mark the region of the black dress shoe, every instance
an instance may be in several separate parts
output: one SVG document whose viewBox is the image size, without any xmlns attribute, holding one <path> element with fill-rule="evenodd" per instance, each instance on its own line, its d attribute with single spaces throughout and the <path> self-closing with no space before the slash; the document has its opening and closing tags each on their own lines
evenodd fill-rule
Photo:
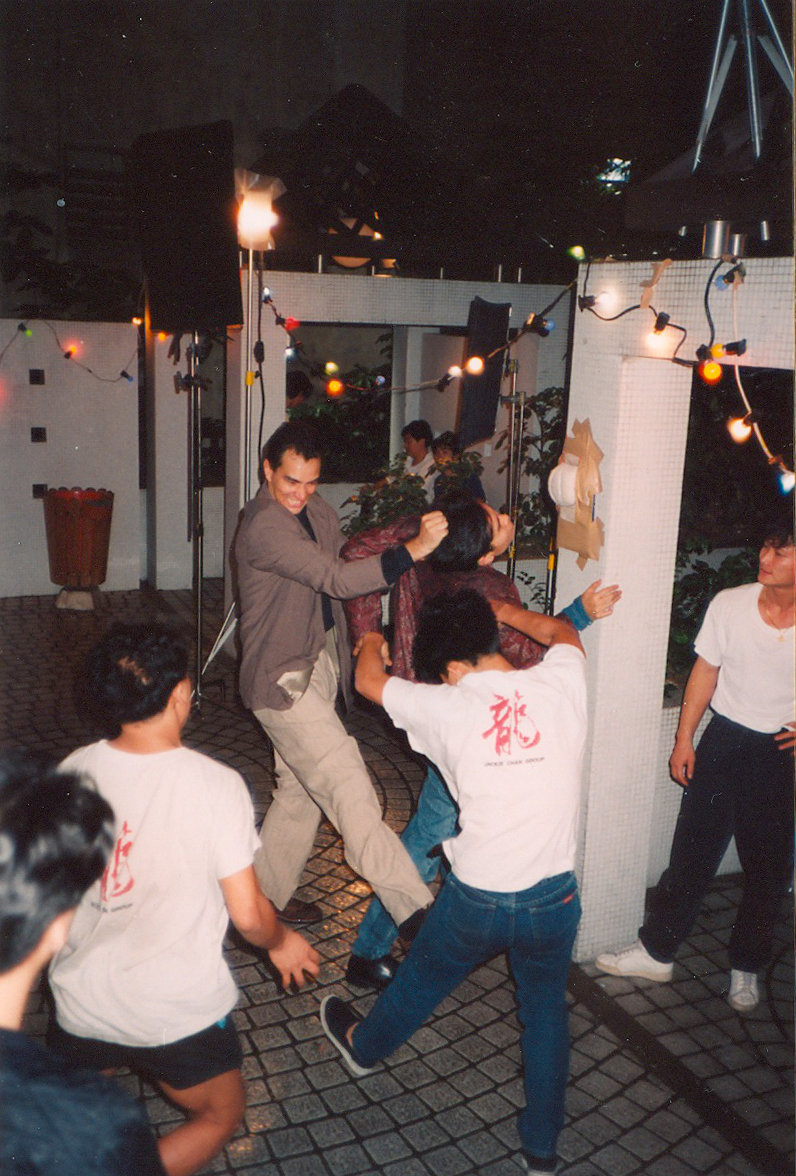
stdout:
<svg viewBox="0 0 796 1176">
<path fill-rule="evenodd" d="M 418 909 L 408 918 L 398 926 L 398 937 L 402 947 L 407 950 L 416 937 L 420 930 L 431 907 Z"/>
<path fill-rule="evenodd" d="M 389 955 L 373 960 L 351 954 L 345 976 L 346 981 L 356 987 L 382 989 L 386 988 L 394 976 L 399 965 L 399 961 Z"/>
<path fill-rule="evenodd" d="M 283 910 L 276 909 L 277 918 L 282 922 L 288 925 L 301 926 L 319 922 L 324 918 L 320 907 L 314 903 L 310 903 L 293 897 L 288 902 Z"/>
</svg>

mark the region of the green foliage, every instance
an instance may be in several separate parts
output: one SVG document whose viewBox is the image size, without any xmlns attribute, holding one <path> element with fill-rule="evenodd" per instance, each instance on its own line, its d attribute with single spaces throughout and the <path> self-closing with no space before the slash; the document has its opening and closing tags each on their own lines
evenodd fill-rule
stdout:
<svg viewBox="0 0 796 1176">
<path fill-rule="evenodd" d="M 521 449 L 522 470 L 524 477 L 530 479 L 529 493 L 522 496 L 516 526 L 516 541 L 518 545 L 529 544 L 538 549 L 546 551 L 554 509 L 541 488 L 546 486 L 547 479 L 558 460 L 565 435 L 565 389 L 561 387 L 548 387 L 533 397 L 524 421 Z M 505 431 L 496 440 L 496 449 L 507 444 L 509 432 Z M 504 473 L 508 464 L 507 456 L 497 472 Z"/>
<path fill-rule="evenodd" d="M 693 558 L 710 550 L 705 544 L 696 541 L 687 543 L 678 551 L 672 602 L 667 665 L 669 678 L 682 678 L 694 661 L 693 645 L 708 603 L 721 590 L 749 582 L 754 576 L 756 557 L 748 551 L 730 554 L 714 569 L 706 561 Z"/>
<path fill-rule="evenodd" d="M 384 466 L 389 447 L 391 394 L 385 385 L 385 370 L 389 376 L 389 366 L 371 369 L 359 364 L 340 377 L 347 387 L 342 397 L 308 401 L 291 411 L 291 419 L 311 419 L 318 431 L 323 455 L 323 481 L 361 482 L 373 479 Z"/>
<path fill-rule="evenodd" d="M 359 509 L 355 515 L 347 517 L 342 524 L 342 530 L 348 537 L 372 527 L 385 525 L 408 515 L 419 514 L 426 510 L 428 504 L 423 480 L 414 475 L 407 474 L 405 468 L 405 455 L 395 457 L 385 474 L 387 481 L 374 485 L 363 485 L 359 491 L 344 502 L 343 507 L 353 503 Z"/>
</svg>

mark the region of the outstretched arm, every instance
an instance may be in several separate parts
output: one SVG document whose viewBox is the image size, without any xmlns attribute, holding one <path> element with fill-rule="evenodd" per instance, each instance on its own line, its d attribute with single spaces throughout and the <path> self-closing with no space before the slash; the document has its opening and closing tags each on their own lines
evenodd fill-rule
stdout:
<svg viewBox="0 0 796 1176">
<path fill-rule="evenodd" d="M 260 888 L 253 866 L 248 867 L 219 881 L 231 920 L 236 928 L 250 943 L 267 951 L 271 961 L 279 972 L 285 989 L 289 987 L 292 980 L 300 988 L 305 982 L 305 973 L 316 977 L 320 969 L 320 956 L 298 933 L 278 922 L 273 905 Z"/>
<path fill-rule="evenodd" d="M 503 602 L 489 601 L 497 620 L 516 629 L 541 645 L 551 647 L 557 644 L 570 644 L 582 651 L 582 646 L 576 631 L 568 621 L 529 610 L 519 606 Z"/>
<path fill-rule="evenodd" d="M 688 786 L 692 778 L 695 759 L 694 735 L 715 691 L 718 677 L 719 667 L 713 666 L 698 655 L 692 668 L 685 688 L 673 753 L 669 760 L 670 773 L 674 781 L 684 787 Z"/>
<path fill-rule="evenodd" d="M 601 588 L 602 580 L 597 580 L 590 585 L 569 605 L 562 609 L 558 616 L 565 617 L 570 620 L 578 631 L 582 631 L 594 621 L 612 615 L 614 606 L 623 595 L 617 584 Z"/>
<path fill-rule="evenodd" d="M 361 695 L 371 701 L 381 705 L 384 687 L 389 680 L 389 676 L 386 672 L 386 667 L 390 664 L 388 647 L 381 634 L 373 632 L 361 636 L 353 652 L 358 655 L 355 670 L 355 687 Z"/>
</svg>

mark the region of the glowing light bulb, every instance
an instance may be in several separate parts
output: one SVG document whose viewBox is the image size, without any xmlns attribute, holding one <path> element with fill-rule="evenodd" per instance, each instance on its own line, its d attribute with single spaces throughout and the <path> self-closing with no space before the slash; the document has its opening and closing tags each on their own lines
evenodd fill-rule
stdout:
<svg viewBox="0 0 796 1176">
<path fill-rule="evenodd" d="M 721 380 L 723 373 L 722 365 L 716 361 L 711 359 L 701 363 L 698 370 L 703 381 L 708 384 L 716 384 Z"/>
<path fill-rule="evenodd" d="M 134 316 L 131 320 L 132 325 L 141 326 L 143 322 L 142 318 L 138 316 Z"/>
<path fill-rule="evenodd" d="M 725 355 L 725 349 L 723 345 L 719 344 L 714 344 L 710 349 L 710 353 L 713 358 L 718 359 Z"/>
<path fill-rule="evenodd" d="M 574 245 L 567 250 L 567 254 L 575 260 L 580 262 L 584 260 L 586 256 L 585 249 L 580 245 Z"/>
<path fill-rule="evenodd" d="M 736 443 L 740 444 L 746 441 L 751 436 L 752 430 L 751 425 L 745 416 L 741 418 L 733 418 L 728 421 L 727 427 L 731 437 Z"/>
<path fill-rule="evenodd" d="M 345 389 L 345 384 L 339 379 L 335 378 L 328 381 L 326 388 L 328 396 L 335 398 L 341 396 Z"/>
<path fill-rule="evenodd" d="M 237 221 L 239 242 L 246 249 L 267 249 L 273 247 L 272 230 L 278 222 L 278 218 L 272 209 L 270 192 L 259 192 L 255 190 L 248 190 L 239 208 Z"/>
<path fill-rule="evenodd" d="M 480 375 L 484 370 L 484 360 L 479 356 L 471 356 L 467 361 L 465 365 L 465 370 L 471 375 Z"/>
<path fill-rule="evenodd" d="M 448 370 L 447 374 L 453 379 L 459 378 L 463 375 L 461 366 L 454 364 Z"/>
<path fill-rule="evenodd" d="M 326 374 L 331 376 L 337 374 L 339 370 L 339 365 L 335 362 L 330 360 L 326 362 L 325 366 L 325 370 Z"/>
<path fill-rule="evenodd" d="M 784 465 L 781 465 L 778 478 L 782 493 L 789 493 L 793 491 L 796 484 L 796 476 L 793 471 L 788 470 Z"/>
<path fill-rule="evenodd" d="M 162 331 L 157 333 L 157 337 L 158 341 L 162 342 L 166 341 L 167 337 L 167 333 Z"/>
<path fill-rule="evenodd" d="M 657 332 L 653 329 L 647 334 L 646 339 L 647 346 L 653 351 L 659 353 L 668 347 L 669 342 L 663 332 Z"/>
</svg>

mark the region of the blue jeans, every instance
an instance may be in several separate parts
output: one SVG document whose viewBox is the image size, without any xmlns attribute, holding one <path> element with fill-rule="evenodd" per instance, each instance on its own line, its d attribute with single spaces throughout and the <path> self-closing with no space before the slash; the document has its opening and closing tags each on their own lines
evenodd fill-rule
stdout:
<svg viewBox="0 0 796 1176">
<path fill-rule="evenodd" d="M 419 797 L 416 811 L 405 828 L 401 840 L 424 882 L 434 880 L 440 868 L 440 857 L 428 857 L 430 850 L 454 834 L 458 817 L 457 808 L 439 774 L 430 764 Z M 397 933 L 397 926 L 379 899 L 374 895 L 361 922 L 352 950 L 353 955 L 372 960 L 381 958 L 389 953 Z"/>
<path fill-rule="evenodd" d="M 521 1024 L 526 1106 L 519 1116 L 519 1132 L 524 1149 L 541 1158 L 553 1158 L 564 1119 L 564 1101 L 568 1075 L 569 1038 L 566 987 L 571 953 L 580 917 L 580 904 L 575 874 L 569 872 L 548 878 L 520 893 L 489 892 L 469 887 L 450 874 L 405 960 L 366 1018 L 353 1031 L 353 1053 L 358 1062 L 367 1068 L 391 1054 L 423 1024 L 439 1003 L 479 965 L 507 949 L 516 985 Z"/>
</svg>

